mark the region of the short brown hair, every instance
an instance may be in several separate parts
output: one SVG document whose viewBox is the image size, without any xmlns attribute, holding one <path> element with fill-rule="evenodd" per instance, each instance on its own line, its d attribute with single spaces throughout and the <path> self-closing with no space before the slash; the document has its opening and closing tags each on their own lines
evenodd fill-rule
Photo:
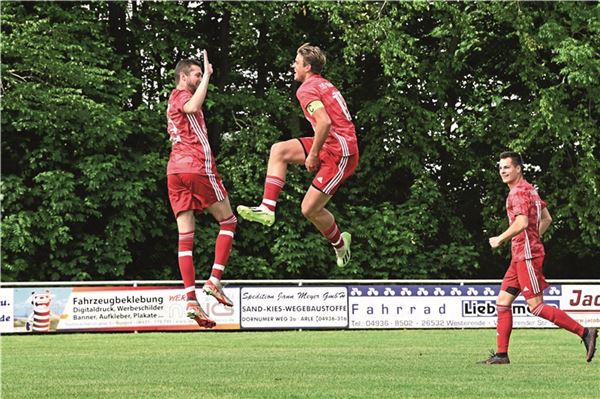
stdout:
<svg viewBox="0 0 600 399">
<path fill-rule="evenodd" d="M 319 47 L 310 45 L 310 43 L 305 43 L 297 49 L 297 54 L 299 54 L 303 57 L 304 65 L 310 64 L 312 72 L 317 73 L 321 73 L 326 62 L 326 55 Z"/>
<path fill-rule="evenodd" d="M 511 161 L 514 166 L 520 166 L 522 171 L 523 169 L 523 161 L 521 156 L 519 153 L 512 151 L 505 151 L 500 154 L 500 159 L 512 158 L 511 159 Z"/>
<path fill-rule="evenodd" d="M 181 59 L 177 64 L 175 68 L 175 78 L 176 84 L 179 84 L 179 81 L 181 72 L 182 72 L 186 75 L 189 75 L 192 65 L 196 65 L 201 68 L 201 66 L 200 62 L 194 59 Z"/>
</svg>

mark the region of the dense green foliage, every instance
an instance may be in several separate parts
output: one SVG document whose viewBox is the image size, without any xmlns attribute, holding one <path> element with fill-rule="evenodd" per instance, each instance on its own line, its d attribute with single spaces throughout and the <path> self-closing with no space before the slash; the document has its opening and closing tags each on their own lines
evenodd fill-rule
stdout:
<svg viewBox="0 0 600 399">
<path fill-rule="evenodd" d="M 285 331 L 277 332 L 187 333 L 97 334 L 5 335 L 0 337 L 2 364 L 1 392 L 4 399 L 38 398 L 62 399 L 81 398 L 181 398 L 201 396 L 208 399 L 367 398 L 526 398 L 597 399 L 600 369 L 595 358 L 591 365 L 585 363 L 583 346 L 574 335 L 555 329 L 527 329 L 514 330 L 511 345 L 511 364 L 507 366 L 489 366 L 474 364 L 487 357 L 487 349 L 494 343 L 494 331 L 490 329 L 440 330 Z M 211 354 L 219 359 L 218 367 L 206 358 Z M 194 378 L 201 379 L 201 383 L 190 383 Z"/>
<path fill-rule="evenodd" d="M 206 48 L 215 69 L 205 108 L 211 143 L 233 206 L 259 202 L 270 145 L 276 141 L 313 134 L 297 103 L 290 65 L 298 45 L 308 41 L 324 48 L 329 56 L 324 75 L 340 88 L 356 121 L 361 152 L 360 168 L 335 196 L 330 207 L 342 228 L 353 233 L 353 262 L 344 270 L 333 269 L 334 259 L 330 246 L 302 216 L 298 206 L 311 178 L 302 167 L 292 166 L 278 210 L 278 221 L 270 231 L 249 223 L 240 222 L 226 278 L 394 278 L 501 277 L 510 251 L 506 244 L 501 251 L 490 251 L 487 240 L 507 228 L 503 202 L 508 191 L 495 172 L 498 153 L 509 148 L 522 152 L 527 165 L 526 178 L 537 185 L 555 220 L 545 239 L 547 277 L 597 277 L 600 242 L 600 122 L 600 7 L 594 3 L 556 2 L 432 2 L 90 2 L 2 2 L 2 280 L 178 279 L 176 226 L 167 200 L 165 170 L 169 147 L 164 115 L 175 63 Z M 199 219 L 195 252 L 199 279 L 208 274 L 218 225 L 207 216 Z"/>
</svg>

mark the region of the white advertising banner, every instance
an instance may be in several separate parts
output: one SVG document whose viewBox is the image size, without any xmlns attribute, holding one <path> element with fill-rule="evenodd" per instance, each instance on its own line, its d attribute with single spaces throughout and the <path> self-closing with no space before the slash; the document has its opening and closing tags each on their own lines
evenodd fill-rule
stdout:
<svg viewBox="0 0 600 399">
<path fill-rule="evenodd" d="M 495 328 L 497 316 L 495 303 L 500 284 L 464 284 L 379 284 L 375 285 L 301 286 L 296 285 L 280 286 L 230 286 L 225 288 L 226 295 L 232 299 L 234 307 L 225 307 L 198 289 L 197 294 L 201 306 L 216 323 L 215 330 L 264 329 L 330 329 Z M 0 333 L 28 333 L 104 331 L 170 331 L 201 330 L 195 322 L 186 317 L 186 298 L 179 286 L 105 286 L 83 287 L 68 287 L 0 288 Z M 545 304 L 561 308 L 577 321 L 587 327 L 600 327 L 600 284 L 556 284 L 544 291 Z M 519 296 L 512 306 L 514 328 L 537 328 L 556 327 L 552 323 L 531 314 L 523 297 Z"/>
<path fill-rule="evenodd" d="M 566 311 L 572 317 L 581 324 L 585 326 L 595 326 L 600 327 L 600 285 L 562 285 L 562 295 L 560 303 L 560 308 Z"/>
<path fill-rule="evenodd" d="M 14 323 L 13 319 L 14 317 L 13 292 L 13 288 L 0 288 L 0 333 L 8 333 L 13 332 L 14 328 Z"/>
<path fill-rule="evenodd" d="M 241 308 L 242 312 L 241 327 L 254 329 L 263 328 L 344 328 L 348 327 L 347 292 L 346 287 L 266 287 L 241 287 Z"/>
<path fill-rule="evenodd" d="M 183 330 L 195 330 L 201 328 L 194 321 L 186 317 L 186 299 L 180 288 L 143 286 L 139 287 L 62 287 L 27 289 L 15 288 L 14 332 L 86 331 Z M 216 329 L 239 329 L 239 307 L 225 307 L 212 298 L 197 290 L 198 300 L 202 307 L 217 324 Z M 226 288 L 225 292 L 234 302 L 239 303 L 239 288 Z"/>
<path fill-rule="evenodd" d="M 496 309 L 495 304 L 500 285 L 382 285 L 362 286 L 349 286 L 349 328 L 369 328 L 473 328 L 496 327 Z M 553 327 L 552 323 L 531 314 L 525 301 L 522 297 L 513 303 L 513 327 Z M 560 303 L 560 288 L 553 287 L 545 291 L 545 302 L 550 305 L 559 307 Z"/>
</svg>

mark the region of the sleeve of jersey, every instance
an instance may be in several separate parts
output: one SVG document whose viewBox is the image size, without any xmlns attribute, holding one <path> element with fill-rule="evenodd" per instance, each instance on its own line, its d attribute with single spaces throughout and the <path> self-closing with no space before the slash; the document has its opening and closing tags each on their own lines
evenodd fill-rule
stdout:
<svg viewBox="0 0 600 399">
<path fill-rule="evenodd" d="M 308 110 L 311 115 L 315 111 L 311 112 L 308 108 L 309 105 L 314 102 L 321 102 L 320 96 L 318 91 L 313 87 L 305 88 L 301 89 L 298 93 L 298 98 L 302 108 Z"/>
<path fill-rule="evenodd" d="M 514 216 L 521 215 L 528 215 L 530 206 L 530 196 L 527 191 L 521 190 L 516 192 L 512 199 L 512 206 Z"/>
<path fill-rule="evenodd" d="M 191 99 L 192 95 L 187 90 L 183 90 L 178 93 L 178 94 L 175 99 L 175 104 L 176 110 L 182 113 L 184 112 L 183 109 L 184 105 Z"/>
</svg>

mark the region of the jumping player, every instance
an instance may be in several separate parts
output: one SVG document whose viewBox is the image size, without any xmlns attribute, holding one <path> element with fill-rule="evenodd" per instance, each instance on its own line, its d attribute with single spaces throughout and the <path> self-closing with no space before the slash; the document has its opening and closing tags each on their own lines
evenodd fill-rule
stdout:
<svg viewBox="0 0 600 399">
<path fill-rule="evenodd" d="M 215 297 L 217 301 L 227 306 L 233 306 L 232 301 L 225 295 L 220 281 L 231 251 L 237 220 L 232 211 L 226 190 L 218 173 L 214 157 L 210 147 L 202 108 L 207 92 L 209 80 L 213 69 L 204 50 L 204 74 L 198 61 L 191 59 L 184 59 L 178 62 L 175 69 L 176 85 L 169 98 L 167 111 L 168 131 L 172 144 L 172 148 L 167 167 L 168 190 L 170 202 L 177 221 L 179 237 L 178 263 L 184 284 L 187 301 L 186 311 L 189 318 L 193 319 L 202 327 L 212 328 L 216 323 L 209 318 L 197 301 L 195 282 L 195 268 L 192 256 L 193 252 L 195 225 L 195 215 L 207 210 L 219 223 L 220 228 L 215 245 L 215 256 L 210 278 L 205 283 L 203 287 L 204 292 Z"/>
<path fill-rule="evenodd" d="M 308 172 L 316 174 L 302 201 L 301 208 L 302 213 L 334 247 L 339 268 L 345 266 L 350 259 L 351 235 L 347 232 L 341 232 L 333 216 L 325 207 L 336 191 L 345 180 L 355 172 L 359 157 L 355 128 L 343 97 L 334 85 L 320 75 L 327 59 L 320 48 L 307 43 L 298 48 L 294 63 L 294 80 L 301 82 L 296 94 L 305 116 L 310 122 L 314 131 L 314 137 L 304 137 L 276 143 L 271 148 L 262 202 L 258 207 L 238 206 L 237 210 L 241 218 L 268 226 L 273 225 L 278 197 L 285 183 L 288 164 L 304 164 Z"/>
<path fill-rule="evenodd" d="M 497 301 L 497 351 L 480 364 L 510 364 L 508 353 L 509 340 L 512 329 L 512 303 L 521 292 L 525 298 L 532 313 L 549 321 L 581 337 L 586 348 L 586 361 L 590 362 L 594 356 L 596 341 L 598 333 L 597 328 L 585 328 L 560 309 L 543 303 L 543 290 L 549 286 L 542 272 L 542 265 L 545 253 L 540 238 L 549 226 L 552 220 L 545 203 L 540 197 L 534 187 L 524 179 L 522 158 L 517 152 L 507 151 L 500 154 L 499 171 L 502 180 L 510 189 L 506 202 L 509 225 L 508 229 L 498 236 L 489 239 L 490 247 L 497 248 L 505 241 L 511 239 L 512 245 L 512 258 L 511 263 L 503 279 Z"/>
</svg>

